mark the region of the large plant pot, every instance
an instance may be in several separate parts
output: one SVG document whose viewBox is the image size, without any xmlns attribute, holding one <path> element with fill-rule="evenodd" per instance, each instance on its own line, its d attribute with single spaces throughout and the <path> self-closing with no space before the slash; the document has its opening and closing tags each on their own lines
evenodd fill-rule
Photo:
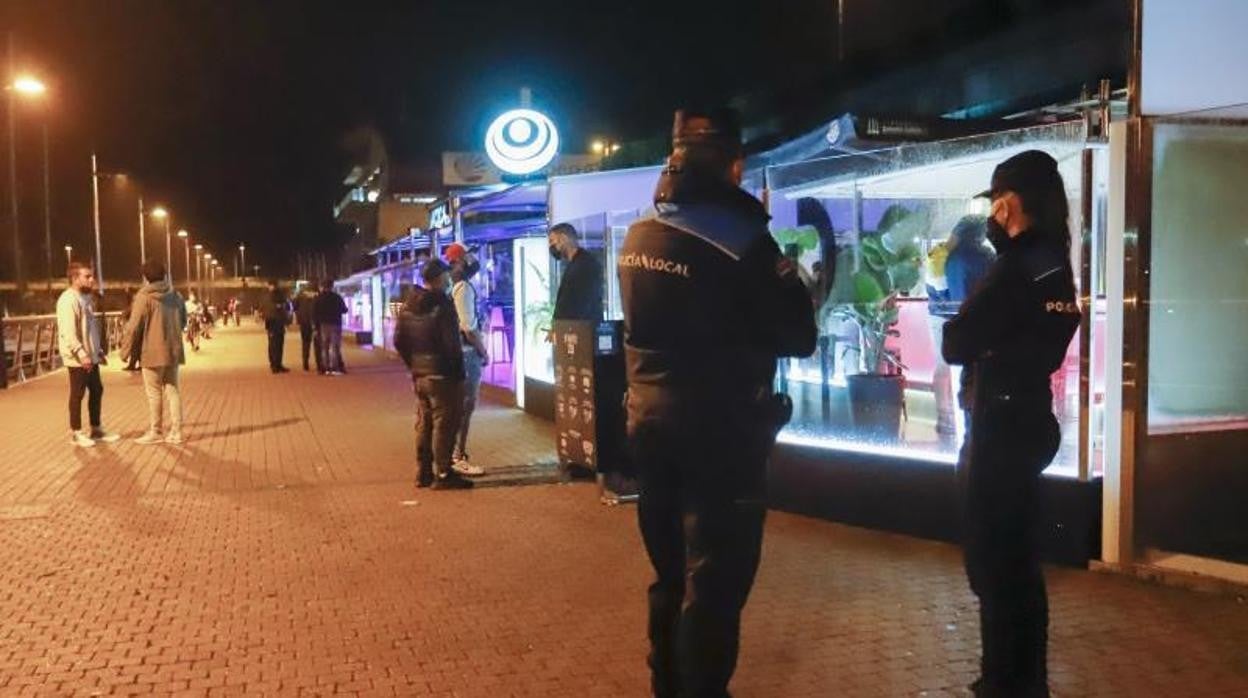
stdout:
<svg viewBox="0 0 1248 698">
<path fill-rule="evenodd" d="M 852 420 L 855 430 L 859 435 L 873 440 L 892 441 L 898 437 L 900 431 L 903 397 L 904 379 L 902 375 L 855 374 L 847 377 Z"/>
</svg>

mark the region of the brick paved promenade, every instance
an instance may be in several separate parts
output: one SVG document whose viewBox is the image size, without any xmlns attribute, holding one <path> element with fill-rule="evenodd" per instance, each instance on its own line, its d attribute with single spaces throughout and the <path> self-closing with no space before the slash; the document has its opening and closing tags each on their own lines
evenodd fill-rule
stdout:
<svg viewBox="0 0 1248 698">
<path fill-rule="evenodd" d="M 469 492 L 415 491 L 412 480 L 410 386 L 395 362 L 350 347 L 351 376 L 269 375 L 259 328 L 223 329 L 183 371 L 189 442 L 183 447 L 118 444 L 74 451 L 66 441 L 64 376 L 55 375 L 0 394 L 0 695 L 185 695 L 645 696 L 643 593 L 648 577 L 630 507 L 603 508 L 586 484 L 488 488 Z M 974 676 L 978 635 L 956 548 L 776 513 L 771 518 L 759 582 L 745 618 L 741 666 L 734 685 L 737 697 L 957 695 Z M 1057 568 L 1048 574 L 1053 601 L 1052 666 L 1058 696 L 1248 696 L 1248 604 L 1233 598 L 1155 587 L 1126 578 Z M 509 410 L 494 407 L 478 417 L 474 455 L 486 465 L 518 465 L 549 458 L 548 428 Z M 106 372 L 105 423 L 132 438 L 142 432 L 144 407 L 138 378 L 112 368 Z M 287 366 L 297 369 L 297 333 L 287 341 Z"/>
</svg>

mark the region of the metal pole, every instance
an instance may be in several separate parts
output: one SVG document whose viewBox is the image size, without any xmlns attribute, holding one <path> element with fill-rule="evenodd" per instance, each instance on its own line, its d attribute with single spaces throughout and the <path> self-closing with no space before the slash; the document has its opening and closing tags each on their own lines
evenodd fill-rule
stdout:
<svg viewBox="0 0 1248 698">
<path fill-rule="evenodd" d="M 246 273 L 245 246 L 240 247 L 241 264 L 242 280 L 242 284 L 243 288 L 246 288 Z"/>
<path fill-rule="evenodd" d="M 188 296 L 190 295 L 192 280 L 190 268 L 190 256 L 189 252 L 190 248 L 189 241 L 189 236 L 184 238 L 183 237 L 184 242 L 186 277 L 186 287 Z"/>
<path fill-rule="evenodd" d="M 142 266 L 146 261 L 145 246 L 145 210 L 142 195 L 138 199 L 139 232 L 140 252 L 140 262 Z"/>
<path fill-rule="evenodd" d="M 99 199 L 97 157 L 94 151 L 91 156 L 92 187 L 93 203 L 93 215 L 95 246 L 95 273 L 101 295 L 104 291 L 105 284 L 102 266 Z"/>
<path fill-rule="evenodd" d="M 7 90 L 8 100 L 8 111 L 9 169 L 11 232 L 13 237 L 15 276 L 19 293 L 25 292 L 25 277 L 22 264 L 22 251 L 20 230 L 18 192 L 17 188 L 16 143 L 16 107 L 15 92 L 11 87 Z M 13 34 L 10 30 L 7 37 L 8 41 L 7 51 L 8 67 L 6 82 L 11 85 L 15 77 L 14 60 L 14 41 Z"/>
<path fill-rule="evenodd" d="M 171 247 L 170 220 L 172 214 L 167 214 L 164 219 L 165 223 L 166 251 L 166 264 L 167 280 L 172 284 L 173 279 L 172 274 Z"/>
<path fill-rule="evenodd" d="M 48 290 L 52 291 L 52 268 L 50 202 L 50 169 L 48 125 L 45 117 L 42 130 L 43 151 L 44 199 L 45 239 L 45 257 L 48 281 Z"/>
</svg>

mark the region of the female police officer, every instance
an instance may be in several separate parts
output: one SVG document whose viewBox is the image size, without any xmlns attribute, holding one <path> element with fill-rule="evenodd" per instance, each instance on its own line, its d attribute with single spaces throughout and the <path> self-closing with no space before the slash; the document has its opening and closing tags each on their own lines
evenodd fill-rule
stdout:
<svg viewBox="0 0 1248 698">
<path fill-rule="evenodd" d="M 942 352 L 948 364 L 964 364 L 972 403 L 969 442 L 963 449 L 966 518 L 965 561 L 971 588 L 979 598 L 982 646 L 981 677 L 971 686 L 977 696 L 1047 697 L 1047 596 L 1036 543 L 1039 475 L 1055 455 L 1061 436 L 1051 408 L 1050 375 L 1060 366 L 1080 319 L 1069 256 L 1068 203 L 1055 159 L 1034 149 L 1009 158 L 994 170 L 990 189 L 982 195 L 992 199 L 987 235 L 999 254 L 979 286 L 944 328 Z"/>
</svg>

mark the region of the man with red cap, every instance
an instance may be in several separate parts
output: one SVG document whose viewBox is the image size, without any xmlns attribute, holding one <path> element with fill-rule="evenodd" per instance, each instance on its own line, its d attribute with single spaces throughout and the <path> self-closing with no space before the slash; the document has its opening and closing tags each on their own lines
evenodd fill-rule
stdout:
<svg viewBox="0 0 1248 698">
<path fill-rule="evenodd" d="M 478 292 L 472 280 L 480 270 L 480 265 L 472 251 L 459 242 L 449 244 L 444 253 L 445 259 L 449 266 L 453 285 L 451 295 L 458 317 L 465 367 L 464 401 L 459 428 L 454 441 L 453 470 L 465 476 L 479 476 L 485 472 L 481 467 L 470 462 L 467 450 L 467 440 L 471 419 L 478 399 L 482 369 L 489 361 L 481 330 L 481 320 L 484 314 L 478 312 Z"/>
</svg>

